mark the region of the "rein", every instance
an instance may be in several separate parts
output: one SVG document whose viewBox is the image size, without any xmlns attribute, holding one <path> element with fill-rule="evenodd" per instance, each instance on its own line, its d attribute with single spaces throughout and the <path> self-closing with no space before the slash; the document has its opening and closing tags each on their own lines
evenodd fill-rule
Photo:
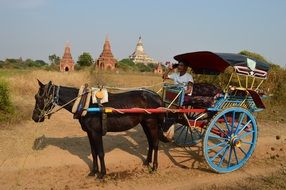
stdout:
<svg viewBox="0 0 286 190">
<path fill-rule="evenodd" d="M 39 120 L 47 116 L 48 118 L 48 119 L 55 113 L 59 111 L 69 104 L 73 102 L 78 98 L 82 96 L 88 92 L 86 92 L 81 94 L 76 97 L 58 108 L 59 109 L 53 110 L 59 103 L 59 96 L 60 86 L 51 85 L 47 90 L 45 90 L 42 96 L 43 96 L 46 94 L 50 94 L 51 90 L 53 91 L 44 102 L 44 106 L 43 109 L 40 109 L 37 105 L 37 108 L 40 112 Z M 47 110 L 45 110 L 50 104 L 52 106 Z M 42 95 L 37 94 L 40 96 Z"/>
<path fill-rule="evenodd" d="M 51 85 L 48 89 L 49 90 L 45 90 L 42 96 L 46 95 L 44 94 L 49 94 L 52 89 L 53 91 L 47 100 L 47 101 L 44 102 L 44 106 L 43 109 L 40 109 L 37 105 L 37 109 L 40 111 L 40 115 L 39 120 L 42 118 L 46 117 L 47 116 L 49 120 L 51 116 L 52 115 L 64 108 L 66 106 L 75 101 L 80 97 L 84 95 L 89 92 L 85 92 L 79 95 L 73 99 L 61 106 L 59 106 L 59 108 L 55 110 L 52 110 L 58 105 L 59 101 L 59 96 L 60 86 Z M 158 86 L 163 84 L 165 84 L 161 82 L 154 85 L 147 86 L 133 87 L 127 88 L 113 87 L 109 86 L 105 86 L 105 88 L 109 89 L 127 91 L 132 90 L 136 90 L 144 88 L 150 88 Z M 46 112 L 45 108 L 47 108 L 47 107 L 52 104 L 52 105 Z M 158 92 L 162 90 L 161 88 Z M 39 93 L 38 95 L 40 96 Z"/>
<path fill-rule="evenodd" d="M 47 115 L 49 119 L 50 118 L 52 114 L 53 114 L 59 111 L 69 104 L 73 102 L 78 98 L 86 94 L 87 93 L 89 92 L 85 92 L 81 94 L 76 97 L 63 105 L 58 108 L 59 109 L 53 110 L 54 107 L 50 109 L 50 111 L 45 113 L 43 116 L 46 117 Z M 59 86 L 58 88 L 60 88 Z"/>
</svg>

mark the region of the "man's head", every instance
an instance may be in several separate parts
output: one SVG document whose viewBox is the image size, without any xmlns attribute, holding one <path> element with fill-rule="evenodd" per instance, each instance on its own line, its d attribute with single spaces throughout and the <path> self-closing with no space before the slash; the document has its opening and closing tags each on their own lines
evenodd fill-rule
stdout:
<svg viewBox="0 0 286 190">
<path fill-rule="evenodd" d="M 180 62 L 179 61 L 178 65 L 177 69 L 178 67 L 178 72 L 186 72 L 188 67 L 186 63 Z"/>
</svg>

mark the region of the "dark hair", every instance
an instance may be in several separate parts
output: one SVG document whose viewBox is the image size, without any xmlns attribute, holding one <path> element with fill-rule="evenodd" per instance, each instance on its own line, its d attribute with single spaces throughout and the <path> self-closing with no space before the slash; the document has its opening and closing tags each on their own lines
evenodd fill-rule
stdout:
<svg viewBox="0 0 286 190">
<path fill-rule="evenodd" d="M 189 66 L 184 62 L 178 62 L 180 63 L 173 64 L 173 68 L 177 68 L 180 64 L 183 64 L 185 66 Z"/>
</svg>

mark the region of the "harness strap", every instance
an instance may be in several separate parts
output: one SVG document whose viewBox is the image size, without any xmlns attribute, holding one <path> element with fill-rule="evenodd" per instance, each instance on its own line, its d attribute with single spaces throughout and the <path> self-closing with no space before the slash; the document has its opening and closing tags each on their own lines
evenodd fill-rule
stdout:
<svg viewBox="0 0 286 190">
<path fill-rule="evenodd" d="M 79 95 L 73 99 L 61 106 L 57 109 L 43 115 L 45 116 L 43 117 L 51 115 L 59 111 L 65 107 L 66 106 L 73 102 L 78 98 L 84 95 L 86 93 L 83 93 Z"/>
<path fill-rule="evenodd" d="M 102 122 L 101 120 L 102 128 L 102 136 L 106 135 L 107 131 L 107 114 L 104 112 L 102 112 L 102 117 L 101 115 L 102 120 L 101 118 Z"/>
</svg>

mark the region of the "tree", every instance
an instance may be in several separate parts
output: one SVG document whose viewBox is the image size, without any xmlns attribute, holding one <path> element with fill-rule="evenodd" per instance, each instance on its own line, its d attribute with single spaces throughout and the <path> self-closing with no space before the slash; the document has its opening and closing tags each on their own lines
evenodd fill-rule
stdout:
<svg viewBox="0 0 286 190">
<path fill-rule="evenodd" d="M 244 55 L 248 57 L 253 58 L 259 61 L 266 62 L 264 63 L 269 63 L 263 56 L 257 53 L 252 52 L 245 50 L 242 51 L 238 54 Z"/>
<path fill-rule="evenodd" d="M 80 55 L 78 59 L 77 64 L 81 66 L 91 66 L 93 64 L 93 60 L 91 55 L 89 53 L 85 52 L 82 52 L 84 53 Z"/>
<path fill-rule="evenodd" d="M 244 50 L 239 53 L 239 54 L 244 55 L 248 57 L 253 58 L 259 61 L 264 62 L 269 64 L 271 68 L 271 70 L 278 70 L 282 68 L 278 65 L 271 62 L 267 60 L 261 55 L 257 53 L 248 51 L 246 50 Z"/>
<path fill-rule="evenodd" d="M 49 55 L 49 58 L 51 65 L 59 65 L 60 63 L 60 57 L 55 54 L 51 54 L 53 55 Z"/>
</svg>

